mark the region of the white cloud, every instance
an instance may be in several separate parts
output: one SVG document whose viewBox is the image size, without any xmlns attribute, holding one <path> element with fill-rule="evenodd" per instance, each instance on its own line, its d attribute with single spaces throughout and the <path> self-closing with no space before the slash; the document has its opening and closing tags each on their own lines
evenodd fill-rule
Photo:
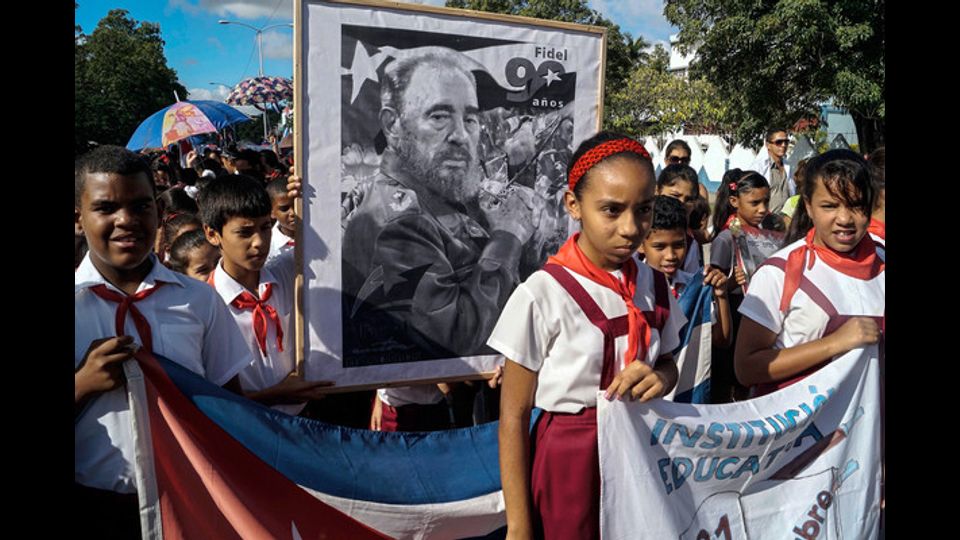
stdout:
<svg viewBox="0 0 960 540">
<path fill-rule="evenodd" d="M 236 17 L 242 19 L 252 19 L 272 17 L 282 20 L 292 19 L 293 11 L 293 0 L 279 0 L 279 4 L 273 0 L 168 0 L 168 9 L 179 8 L 189 14 L 204 12 L 212 13 L 222 17 Z"/>
<path fill-rule="evenodd" d="M 231 89 L 221 85 L 211 85 L 210 88 L 193 88 L 189 89 L 189 100 L 203 100 L 224 101 L 229 93 Z"/>
<path fill-rule="evenodd" d="M 293 49 L 293 36 L 291 31 L 281 31 L 271 30 L 263 33 L 262 42 L 264 58 L 283 59 L 292 61 Z"/>
<path fill-rule="evenodd" d="M 207 40 L 208 43 L 218 49 L 223 49 L 223 46 L 219 39 L 215 37 L 208 37 Z"/>
</svg>

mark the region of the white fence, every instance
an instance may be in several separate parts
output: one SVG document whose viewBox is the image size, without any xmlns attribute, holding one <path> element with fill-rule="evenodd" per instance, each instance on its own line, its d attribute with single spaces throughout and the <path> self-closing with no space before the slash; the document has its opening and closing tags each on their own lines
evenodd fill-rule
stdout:
<svg viewBox="0 0 960 540">
<path fill-rule="evenodd" d="M 725 172 L 733 168 L 748 169 L 759 153 L 738 144 L 730 149 L 719 135 L 681 135 L 664 138 L 665 145 L 675 139 L 684 140 L 691 148 L 691 159 L 690 166 L 697 171 L 700 181 L 705 184 L 710 192 L 715 192 Z M 793 166 L 801 159 L 810 157 L 816 154 L 814 146 L 808 137 L 792 135 L 785 161 Z M 650 153 L 658 175 L 665 166 L 663 150 L 652 136 L 641 141 Z M 831 143 L 830 148 L 848 148 L 847 141 L 839 134 Z M 761 148 L 759 152 L 766 152 L 766 148 Z"/>
</svg>

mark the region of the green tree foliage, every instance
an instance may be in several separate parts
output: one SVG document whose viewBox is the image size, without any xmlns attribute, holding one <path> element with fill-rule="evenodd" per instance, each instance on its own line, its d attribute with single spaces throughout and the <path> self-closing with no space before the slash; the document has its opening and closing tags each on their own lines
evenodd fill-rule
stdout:
<svg viewBox="0 0 960 540">
<path fill-rule="evenodd" d="M 609 95 L 609 108 L 606 120 L 608 128 L 636 137 L 649 135 L 660 136 L 666 133 L 684 130 L 689 132 L 727 135 L 732 131 L 728 118 L 728 107 L 714 86 L 703 79 L 687 78 L 667 71 L 670 56 L 659 44 L 648 57 L 647 61 L 639 64 L 634 70 L 624 86 Z"/>
<path fill-rule="evenodd" d="M 644 50 L 650 45 L 642 38 L 633 39 L 629 33 L 621 32 L 619 26 L 599 14 L 588 6 L 586 0 L 446 0 L 446 6 L 450 7 L 530 17 L 551 20 L 606 27 L 607 35 L 606 69 L 605 74 L 606 81 L 605 109 L 609 109 L 610 95 L 624 86 L 629 78 L 635 64 L 644 58 Z M 610 118 L 608 110 L 604 117 Z"/>
<path fill-rule="evenodd" d="M 237 141 L 248 141 L 255 144 L 260 143 L 263 139 L 263 120 L 262 113 L 250 115 L 251 121 L 235 124 L 230 128 L 234 130 L 235 136 Z M 281 119 L 281 115 L 274 110 L 268 110 L 267 113 L 270 133 L 276 133 L 278 125 Z"/>
<path fill-rule="evenodd" d="M 187 99 L 187 91 L 178 81 L 176 72 L 167 66 L 159 25 L 148 22 L 139 23 L 128 16 L 128 11 L 114 8 L 105 16 L 91 35 L 85 35 L 79 25 L 75 29 L 75 150 L 80 153 L 86 149 L 88 140 L 103 144 L 125 145 L 140 122 L 155 112 L 175 101 L 175 91 L 181 99 Z"/>
<path fill-rule="evenodd" d="M 668 20 L 680 29 L 679 44 L 684 52 L 696 49 L 698 58 L 692 67 L 694 76 L 702 76 L 712 83 L 727 100 L 738 139 L 759 146 L 763 131 L 770 126 L 791 126 L 799 120 L 819 115 L 820 104 L 828 100 L 848 110 L 854 120 L 861 145 L 867 152 L 883 143 L 885 118 L 884 62 L 884 0 L 781 0 L 755 1 L 733 0 L 668 0 L 664 12 Z"/>
</svg>

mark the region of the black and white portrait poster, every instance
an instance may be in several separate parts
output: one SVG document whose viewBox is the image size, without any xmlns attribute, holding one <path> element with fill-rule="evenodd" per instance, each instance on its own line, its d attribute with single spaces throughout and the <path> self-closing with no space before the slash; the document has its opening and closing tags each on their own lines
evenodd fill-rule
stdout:
<svg viewBox="0 0 960 540">
<path fill-rule="evenodd" d="M 485 343 L 514 287 L 542 265 L 571 234 L 573 225 L 562 206 L 568 162 L 576 145 L 599 129 L 604 33 L 598 28 L 421 6 L 378 3 L 303 2 L 297 7 L 300 143 L 298 153 L 306 183 L 303 249 L 306 288 L 304 306 L 308 335 L 307 378 L 335 380 L 340 387 L 460 378 L 491 371 L 502 361 Z"/>
</svg>

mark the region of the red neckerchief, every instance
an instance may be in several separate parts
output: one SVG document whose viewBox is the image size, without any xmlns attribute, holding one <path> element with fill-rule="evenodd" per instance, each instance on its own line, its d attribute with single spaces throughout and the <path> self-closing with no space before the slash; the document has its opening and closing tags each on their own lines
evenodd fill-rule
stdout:
<svg viewBox="0 0 960 540">
<path fill-rule="evenodd" d="M 670 284 L 670 289 L 675 299 L 679 299 L 681 293 L 684 287 L 683 283 L 674 282 Z"/>
<path fill-rule="evenodd" d="M 118 305 L 115 315 L 115 326 L 117 336 L 124 335 L 125 322 L 127 313 L 129 312 L 136 328 L 144 348 L 153 353 L 151 328 L 148 321 L 134 304 L 148 297 L 163 285 L 163 282 L 158 282 L 154 287 L 142 290 L 132 295 L 124 295 L 109 289 L 103 284 L 97 285 L 90 288 L 93 293 L 105 300 L 117 303 Z"/>
<path fill-rule="evenodd" d="M 248 291 L 244 291 L 230 303 L 238 309 L 251 309 L 253 313 L 253 327 L 258 344 L 262 353 L 266 356 L 266 342 L 268 323 L 268 318 L 274 322 L 276 329 L 278 350 L 283 352 L 282 341 L 283 333 L 276 309 L 264 303 L 270 298 L 272 291 L 271 283 L 267 283 L 259 300 Z M 217 268 L 208 275 L 207 283 L 215 288 L 215 275 Z"/>
<path fill-rule="evenodd" d="M 881 239 L 885 240 L 885 222 L 880 221 L 872 217 L 867 231 L 881 238 Z"/>
<path fill-rule="evenodd" d="M 861 280 L 870 280 L 884 271 L 885 265 L 881 258 L 877 256 L 875 244 L 867 233 L 850 253 L 839 253 L 828 247 L 820 247 L 813 243 L 815 229 L 811 229 L 805 238 L 804 244 L 796 248 L 788 254 L 786 263 L 783 294 L 780 306 L 780 311 L 784 312 L 788 309 L 791 299 L 799 287 L 804 267 L 811 269 L 818 258 L 831 268 L 845 275 Z M 809 259 L 808 265 L 803 264 L 809 252 Z"/>
<path fill-rule="evenodd" d="M 232 301 L 231 305 L 239 309 L 253 311 L 253 327 L 258 344 L 262 353 L 266 356 L 266 341 L 268 329 L 268 319 L 274 323 L 276 330 L 278 351 L 283 351 L 282 343 L 283 333 L 278 315 L 275 309 L 266 303 L 271 296 L 272 290 L 271 283 L 264 284 L 264 290 L 259 299 L 248 291 L 244 291 Z"/>
<path fill-rule="evenodd" d="M 547 263 L 555 263 L 581 275 L 615 292 L 623 299 L 628 311 L 628 346 L 624 359 L 624 366 L 636 360 L 644 361 L 650 344 L 651 334 L 649 326 L 641 311 L 634 302 L 638 268 L 631 256 L 621 267 L 623 278 L 619 279 L 596 265 L 585 256 L 577 244 L 580 233 L 575 233 L 565 243 L 556 254 L 548 258 Z"/>
</svg>

